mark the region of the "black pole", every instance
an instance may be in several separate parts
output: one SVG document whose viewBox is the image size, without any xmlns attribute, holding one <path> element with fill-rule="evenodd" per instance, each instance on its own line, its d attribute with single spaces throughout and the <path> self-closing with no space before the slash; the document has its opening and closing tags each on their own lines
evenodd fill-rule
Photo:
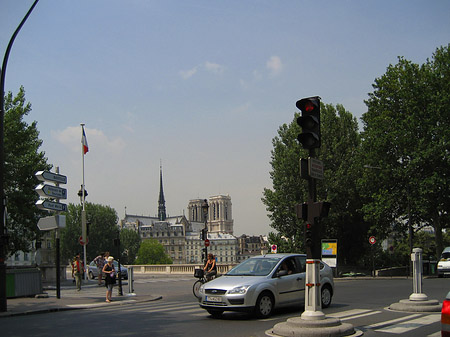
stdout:
<svg viewBox="0 0 450 337">
<path fill-rule="evenodd" d="M 5 94 L 4 89 L 5 83 L 6 69 L 10 51 L 17 35 L 39 0 L 35 0 L 31 7 L 26 14 L 13 34 L 10 40 L 4 55 L 2 66 L 0 70 L 0 202 L 2 203 L 0 206 L 0 312 L 7 312 L 6 285 L 6 266 L 5 262 L 6 258 L 6 253 L 8 241 L 8 235 L 6 229 L 5 220 L 6 216 L 5 212 L 6 200 L 5 202 L 4 183 L 4 118 L 5 111 L 4 104 L 4 98 Z"/>
<path fill-rule="evenodd" d="M 118 277 L 118 294 L 119 296 L 123 296 L 122 282 L 121 271 L 121 262 L 120 243 L 120 231 L 118 231 L 118 236 L 117 240 L 118 244 L 117 243 L 118 249 L 118 269 L 117 273 Z"/>
<path fill-rule="evenodd" d="M 56 238 L 55 242 L 56 246 L 56 295 L 57 299 L 60 299 L 61 298 L 60 285 L 60 281 L 61 277 L 60 272 L 60 246 L 59 229 L 56 229 Z"/>
</svg>

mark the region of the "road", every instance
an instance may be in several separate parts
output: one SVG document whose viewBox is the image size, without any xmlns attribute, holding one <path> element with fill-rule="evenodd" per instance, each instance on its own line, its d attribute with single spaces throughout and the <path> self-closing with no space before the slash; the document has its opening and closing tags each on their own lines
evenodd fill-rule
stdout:
<svg viewBox="0 0 450 337">
<path fill-rule="evenodd" d="M 265 332 L 279 322 L 284 322 L 288 318 L 300 315 L 304 308 L 294 308 L 279 310 L 269 319 L 257 319 L 241 313 L 225 313 L 221 319 L 214 319 L 201 309 L 192 294 L 192 285 L 195 279 L 188 276 L 170 277 L 165 276 L 151 277 L 137 274 L 134 288 L 136 293 L 162 295 L 162 299 L 158 301 L 105 307 L 101 308 L 50 313 L 6 318 L 2 319 L 1 336 L 101 336 L 186 336 L 213 335 L 218 337 L 243 336 L 259 337 L 266 336 Z M 326 315 L 335 317 L 352 324 L 366 336 L 400 336 L 440 337 L 440 314 L 418 314 L 402 312 L 393 312 L 386 309 L 390 304 L 409 297 L 412 290 L 412 279 L 390 279 L 336 280 L 336 292 L 331 307 L 323 310 Z M 449 289 L 448 279 L 434 279 L 424 279 L 423 289 L 430 299 L 442 300 Z M 101 287 L 90 290 L 105 292 Z"/>
</svg>

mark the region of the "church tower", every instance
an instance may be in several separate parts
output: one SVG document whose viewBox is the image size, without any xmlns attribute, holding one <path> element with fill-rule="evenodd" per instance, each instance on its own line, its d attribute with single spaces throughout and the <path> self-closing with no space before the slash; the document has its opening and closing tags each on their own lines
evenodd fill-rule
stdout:
<svg viewBox="0 0 450 337">
<path fill-rule="evenodd" d="M 160 189 L 158 207 L 158 219 L 161 221 L 165 221 L 167 217 L 166 214 L 165 200 L 164 195 L 163 188 L 162 169 L 162 165 L 160 165 Z"/>
</svg>

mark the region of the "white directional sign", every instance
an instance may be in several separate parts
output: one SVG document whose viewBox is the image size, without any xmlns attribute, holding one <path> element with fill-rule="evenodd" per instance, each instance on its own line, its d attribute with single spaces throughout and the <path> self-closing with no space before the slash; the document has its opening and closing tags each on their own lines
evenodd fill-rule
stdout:
<svg viewBox="0 0 450 337">
<path fill-rule="evenodd" d="M 55 216 L 50 216 L 42 218 L 40 218 L 38 224 L 37 223 L 38 228 L 42 231 L 49 230 L 57 229 L 58 228 L 62 228 L 66 226 L 66 219 L 65 215 L 53 215 Z"/>
<path fill-rule="evenodd" d="M 47 171 L 39 171 L 35 173 L 35 175 L 39 181 L 49 181 L 62 184 L 66 184 L 67 182 L 67 177 L 63 175 L 58 174 Z"/>
<path fill-rule="evenodd" d="M 38 194 L 42 197 L 51 197 L 61 199 L 66 199 L 67 197 L 67 190 L 64 188 L 59 187 L 51 185 L 43 184 L 39 184 L 35 189 Z"/>
<path fill-rule="evenodd" d="M 67 205 L 62 203 L 50 201 L 51 200 L 41 200 L 43 199 L 36 201 L 36 205 L 39 209 L 43 210 L 56 211 L 67 211 Z"/>
</svg>

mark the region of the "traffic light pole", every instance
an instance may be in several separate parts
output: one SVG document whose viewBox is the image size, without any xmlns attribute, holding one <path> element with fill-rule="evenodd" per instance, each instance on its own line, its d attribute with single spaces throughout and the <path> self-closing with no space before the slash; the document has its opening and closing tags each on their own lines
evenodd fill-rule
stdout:
<svg viewBox="0 0 450 337">
<path fill-rule="evenodd" d="M 306 268 L 305 293 L 305 311 L 302 313 L 301 318 L 307 320 L 320 320 L 325 318 L 325 314 L 321 311 L 320 276 L 320 258 L 317 253 L 320 246 L 320 235 L 313 235 L 313 240 L 312 245 L 307 245 L 306 250 L 307 255 Z M 313 206 L 317 199 L 316 179 L 308 176 L 308 217 L 307 221 L 314 227 L 313 232 L 317 234 L 318 219 L 313 211 Z M 309 150 L 309 157 L 314 159 L 315 155 L 315 148 Z"/>
</svg>

